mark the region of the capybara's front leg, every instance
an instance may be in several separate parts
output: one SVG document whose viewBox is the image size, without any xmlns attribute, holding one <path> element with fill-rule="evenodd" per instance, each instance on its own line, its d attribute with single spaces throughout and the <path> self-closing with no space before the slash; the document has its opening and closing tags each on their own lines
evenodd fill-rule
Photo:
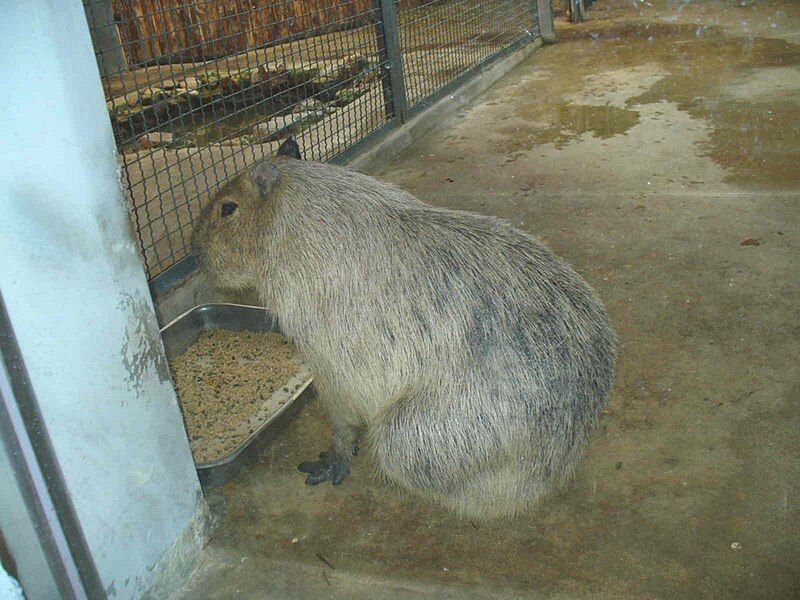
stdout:
<svg viewBox="0 0 800 600">
<path fill-rule="evenodd" d="M 319 460 L 303 462 L 298 466 L 298 470 L 309 475 L 306 479 L 306 485 L 315 485 L 328 481 L 335 485 L 341 484 L 350 472 L 350 464 L 352 457 L 358 455 L 357 436 L 357 428 L 350 423 L 340 418 L 333 418 L 333 436 L 331 448 L 319 455 Z"/>
</svg>

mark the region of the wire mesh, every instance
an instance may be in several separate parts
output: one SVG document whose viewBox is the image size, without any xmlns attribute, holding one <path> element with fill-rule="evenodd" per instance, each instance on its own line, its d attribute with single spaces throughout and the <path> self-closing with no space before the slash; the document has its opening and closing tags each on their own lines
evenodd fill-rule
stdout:
<svg viewBox="0 0 800 600">
<path fill-rule="evenodd" d="M 382 92 L 374 0 L 257 2 L 233 0 L 89 0 L 84 2 L 99 64 L 113 130 L 129 188 L 129 197 L 149 277 L 154 277 L 188 254 L 192 224 L 204 199 L 243 168 L 274 152 L 282 139 L 294 135 L 308 159 L 327 160 L 389 120 Z"/>
<path fill-rule="evenodd" d="M 381 22 L 381 3 L 395 0 L 83 0 L 120 159 L 128 185 L 130 203 L 149 278 L 154 278 L 188 255 L 192 226 L 204 201 L 226 181 L 251 164 L 274 152 L 285 137 L 294 136 L 307 159 L 323 161 L 333 158 L 394 118 L 385 30 L 398 24 Z M 397 4 L 405 81 L 411 102 L 417 102 L 520 37 L 531 26 L 531 0 L 398 0 Z"/>
<path fill-rule="evenodd" d="M 397 0 L 401 47 L 407 98 L 410 106 L 415 105 L 469 70 L 527 35 L 532 35 L 538 30 L 534 5 L 531 0 L 430 0 L 421 3 L 410 0 Z"/>
</svg>

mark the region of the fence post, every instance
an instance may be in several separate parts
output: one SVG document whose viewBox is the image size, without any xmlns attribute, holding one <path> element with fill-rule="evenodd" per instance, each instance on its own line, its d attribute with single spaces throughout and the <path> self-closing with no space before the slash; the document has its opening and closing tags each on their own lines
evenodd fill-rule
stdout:
<svg viewBox="0 0 800 600">
<path fill-rule="evenodd" d="M 113 8 L 110 0 L 95 1 L 84 0 L 83 4 L 96 54 L 101 76 L 107 76 L 127 70 L 128 66 L 123 47 L 114 19 Z"/>
<path fill-rule="evenodd" d="M 387 114 L 392 114 L 403 123 L 407 120 L 408 107 L 403 70 L 403 65 L 400 47 L 399 34 L 399 26 L 396 5 L 396 0 L 375 0 L 376 7 L 380 12 L 380 17 L 376 24 L 376 39 L 379 53 L 383 67 L 382 77 L 384 96 Z"/>
<path fill-rule="evenodd" d="M 585 7 L 584 0 L 567 0 L 570 21 L 576 23 L 585 21 Z"/>
<path fill-rule="evenodd" d="M 553 44 L 556 40 L 552 8 L 552 0 L 535 0 L 534 10 L 537 10 L 540 36 L 544 44 Z"/>
</svg>

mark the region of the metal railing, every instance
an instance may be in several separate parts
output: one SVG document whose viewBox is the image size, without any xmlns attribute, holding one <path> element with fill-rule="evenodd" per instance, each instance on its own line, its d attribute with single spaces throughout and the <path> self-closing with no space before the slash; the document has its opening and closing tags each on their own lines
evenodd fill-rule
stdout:
<svg viewBox="0 0 800 600">
<path fill-rule="evenodd" d="M 530 42 L 540 34 L 535 0 L 83 0 L 119 154 L 128 187 L 129 200 L 153 293 L 166 291 L 195 268 L 189 253 L 191 229 L 204 201 L 237 172 L 273 152 L 285 137 L 294 136 L 307 159 L 342 162 L 468 80 L 481 68 Z"/>
</svg>

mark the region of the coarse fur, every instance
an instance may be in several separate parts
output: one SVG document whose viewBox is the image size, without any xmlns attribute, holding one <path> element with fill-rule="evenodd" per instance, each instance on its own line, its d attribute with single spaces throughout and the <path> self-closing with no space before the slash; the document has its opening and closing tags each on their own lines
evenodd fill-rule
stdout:
<svg viewBox="0 0 800 600">
<path fill-rule="evenodd" d="M 312 483 L 329 479 L 338 484 L 347 474 L 358 431 L 363 429 L 381 474 L 391 482 L 472 519 L 489 519 L 514 515 L 532 507 L 543 495 L 569 478 L 586 447 L 588 436 L 611 391 L 615 358 L 615 336 L 603 307 L 585 281 L 541 242 L 497 218 L 429 206 L 395 186 L 342 167 L 298 160 L 291 145 L 226 184 L 203 211 L 194 235 L 194 249 L 201 265 L 221 287 L 255 290 L 312 369 L 319 394 L 329 409 L 334 431 L 332 448 L 316 463 L 304 463 Z"/>
</svg>

